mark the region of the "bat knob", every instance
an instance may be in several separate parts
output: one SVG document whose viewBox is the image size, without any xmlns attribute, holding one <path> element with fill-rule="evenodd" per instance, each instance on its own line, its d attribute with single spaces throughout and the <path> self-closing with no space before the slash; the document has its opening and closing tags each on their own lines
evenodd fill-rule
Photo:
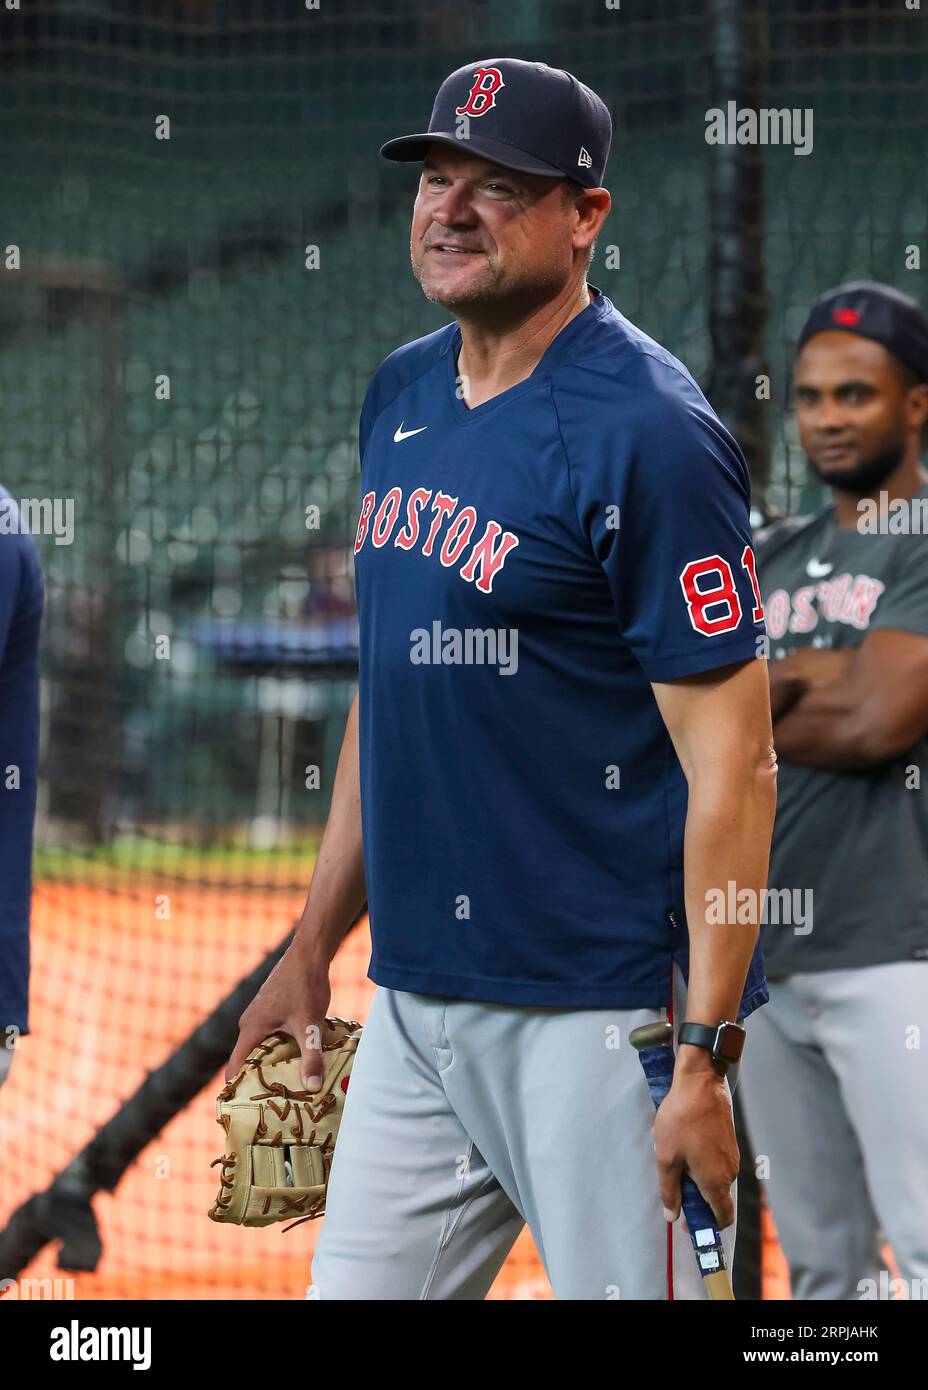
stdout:
<svg viewBox="0 0 928 1390">
<path fill-rule="evenodd" d="M 673 1025 L 668 1021 L 661 1021 L 636 1027 L 629 1035 L 629 1041 L 638 1052 L 654 1047 L 671 1046 L 673 1039 Z"/>
</svg>

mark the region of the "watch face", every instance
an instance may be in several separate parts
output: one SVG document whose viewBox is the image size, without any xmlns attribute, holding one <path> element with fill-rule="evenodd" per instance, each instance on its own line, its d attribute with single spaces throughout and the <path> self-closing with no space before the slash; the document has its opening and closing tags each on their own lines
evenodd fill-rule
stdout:
<svg viewBox="0 0 928 1390">
<path fill-rule="evenodd" d="M 718 1055 L 728 1061 L 734 1062 L 739 1061 L 743 1051 L 746 1033 L 744 1028 L 737 1024 L 726 1023 L 719 1026 L 716 1050 Z"/>
</svg>

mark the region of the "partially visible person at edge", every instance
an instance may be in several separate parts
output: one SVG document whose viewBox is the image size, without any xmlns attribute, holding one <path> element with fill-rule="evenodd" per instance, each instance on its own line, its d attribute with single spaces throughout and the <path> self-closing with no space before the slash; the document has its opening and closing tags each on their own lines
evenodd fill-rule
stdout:
<svg viewBox="0 0 928 1390">
<path fill-rule="evenodd" d="M 7 490 L 0 484 L 0 1084 L 8 1077 L 19 1037 L 29 1032 L 29 934 L 33 832 L 36 802 L 39 720 L 39 638 L 44 602 L 44 583 L 35 543 L 22 525 L 19 509 Z"/>
<path fill-rule="evenodd" d="M 779 797 L 762 939 L 770 990 L 770 1003 L 756 1015 L 742 1066 L 741 1091 L 754 1151 L 770 1160 L 766 1189 L 797 1299 L 858 1300 L 889 1288 L 880 1247 L 888 1239 L 903 1280 L 928 1279 L 928 787 L 928 619 L 928 477 L 922 465 L 928 407 L 928 321 L 917 303 L 887 286 L 859 281 L 831 290 L 816 303 L 800 337 L 793 379 L 800 439 L 813 471 L 831 491 L 831 503 L 815 515 L 784 520 L 758 536 L 758 565 L 766 611 L 775 742 L 780 765 Z"/>
</svg>

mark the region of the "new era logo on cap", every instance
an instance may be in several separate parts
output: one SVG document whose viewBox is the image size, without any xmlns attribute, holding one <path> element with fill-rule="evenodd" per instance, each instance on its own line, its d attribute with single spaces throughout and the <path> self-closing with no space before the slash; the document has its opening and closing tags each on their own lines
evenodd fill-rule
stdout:
<svg viewBox="0 0 928 1390">
<path fill-rule="evenodd" d="M 387 141 L 380 153 L 389 160 L 412 161 L 424 159 L 430 143 L 451 145 L 509 169 L 554 178 L 572 178 L 588 189 L 601 186 L 612 138 L 612 121 L 609 111 L 599 96 L 570 73 L 541 63 L 509 58 L 494 58 L 461 67 L 444 80 L 436 96 L 427 131 Z"/>
</svg>

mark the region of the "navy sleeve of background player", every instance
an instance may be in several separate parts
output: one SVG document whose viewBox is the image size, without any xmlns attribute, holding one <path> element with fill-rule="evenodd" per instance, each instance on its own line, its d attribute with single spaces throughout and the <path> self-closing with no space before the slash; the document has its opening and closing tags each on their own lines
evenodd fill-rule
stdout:
<svg viewBox="0 0 928 1390">
<path fill-rule="evenodd" d="M 611 393 L 599 404 L 558 401 L 579 523 L 608 577 L 620 628 L 650 682 L 671 680 L 755 657 L 764 629 L 751 545 L 749 477 L 741 452 L 695 388 L 684 377 L 661 389 L 661 368 L 645 366 L 645 381 L 621 390 L 613 381 Z"/>
<path fill-rule="evenodd" d="M 15 534 L 0 534 L 0 664 L 1 666 L 11 625 L 18 601 L 22 583 L 22 567 L 19 537 Z"/>
</svg>

